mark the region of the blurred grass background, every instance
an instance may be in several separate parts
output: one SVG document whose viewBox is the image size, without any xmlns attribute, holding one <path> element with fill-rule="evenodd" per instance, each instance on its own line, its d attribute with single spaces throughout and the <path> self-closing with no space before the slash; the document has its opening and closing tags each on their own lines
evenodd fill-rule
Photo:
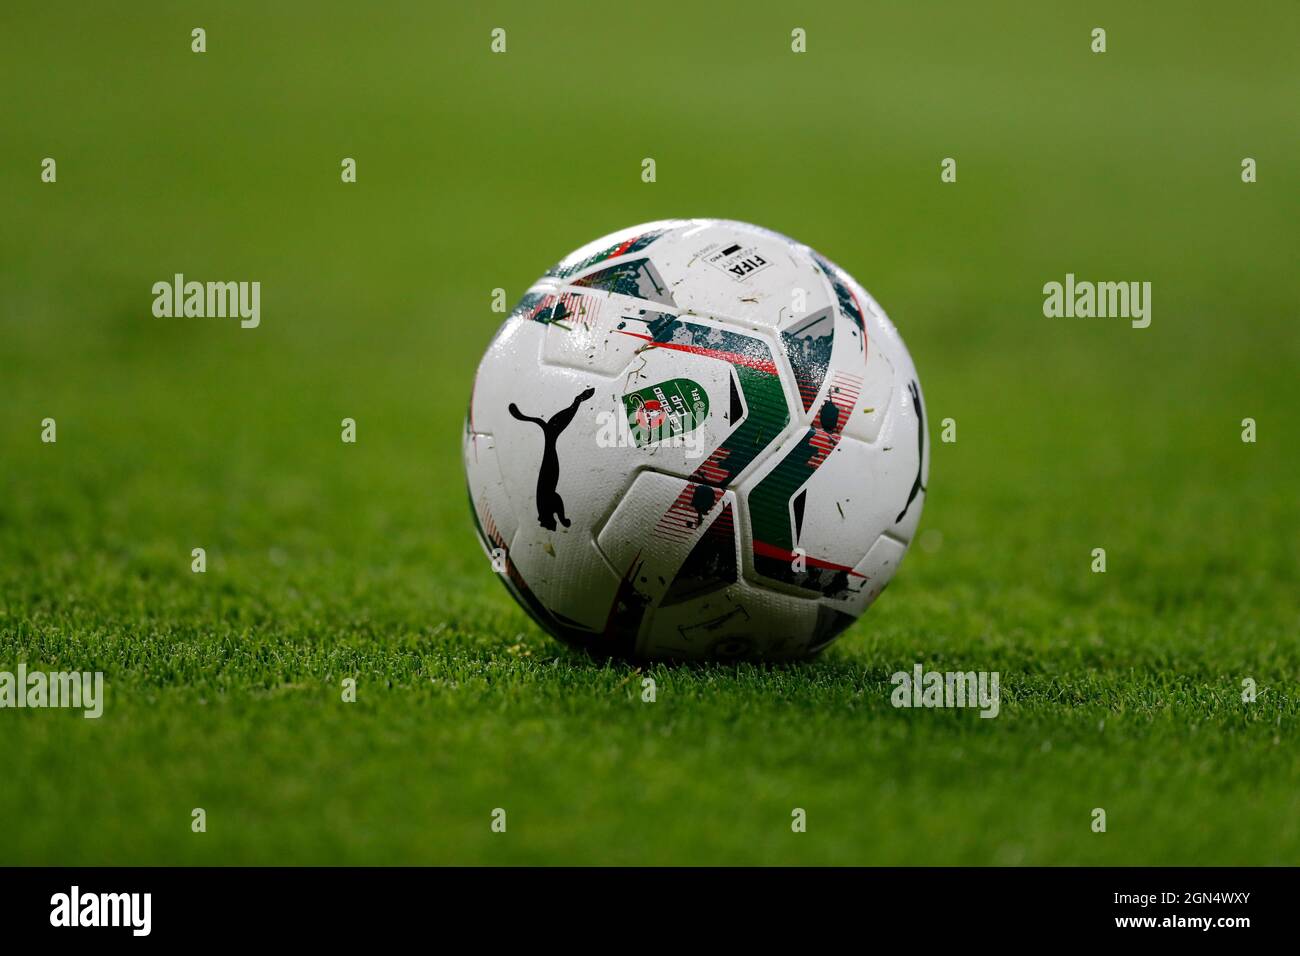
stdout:
<svg viewBox="0 0 1300 956">
<path fill-rule="evenodd" d="M 0 711 L 0 863 L 1295 863 L 1300 857 L 1297 422 L 1298 27 L 1296 4 L 1034 4 L 575 4 L 13 3 L 0 12 L 0 398 L 0 665 L 105 670 L 109 701 L 99 722 L 62 712 Z M 495 286 L 516 295 L 566 251 L 618 227 L 669 216 L 720 216 L 757 222 L 806 241 L 856 275 L 892 315 L 918 364 L 932 421 L 957 419 L 957 444 L 936 444 L 923 535 L 888 594 L 818 663 L 789 669 L 654 669 L 660 702 L 640 704 L 640 673 L 575 657 L 536 630 L 493 578 L 472 536 L 459 457 L 460 425 L 476 361 L 501 318 L 488 309 Z M 895 711 L 887 676 L 915 664 L 1002 672 L 1003 714 Z M 1082 279 L 1152 281 L 1153 324 L 1042 317 L 1042 285 L 1069 272 Z M 179 272 L 198 280 L 260 280 L 263 323 L 151 317 L 152 285 Z M 339 704 L 339 681 L 358 677 L 359 703 Z M 1253 706 L 1239 700 L 1245 676 L 1267 689 Z M 1108 574 L 1088 573 L 1091 548 L 1107 548 Z M 208 574 L 190 574 L 190 548 L 207 548 Z M 508 809 L 508 835 L 488 832 L 492 808 Z M 358 420 L 357 445 L 338 441 L 343 416 Z M 940 184 L 939 161 L 957 158 L 958 183 Z M 489 53 L 491 28 L 507 29 L 508 53 Z M 789 832 L 794 806 L 809 811 L 808 834 Z M 190 833 L 191 808 L 208 810 L 209 832 Z M 340 183 L 341 158 L 357 159 L 358 183 Z M 1245 416 L 1259 420 L 1258 444 L 1239 441 Z M 1108 833 L 1089 831 L 1093 807 L 1108 809 Z M 58 444 L 39 442 L 44 417 L 58 420 Z M 1240 182 L 1245 156 L 1259 161 L 1259 183 Z M 1094 26 L 1108 30 L 1108 52 L 1089 52 Z M 790 53 L 792 28 L 808 31 L 808 53 Z M 58 183 L 39 181 L 45 156 L 58 160 Z M 192 28 L 206 28 L 208 52 L 190 53 Z M 656 159 L 658 182 L 640 182 L 645 156 Z"/>
</svg>

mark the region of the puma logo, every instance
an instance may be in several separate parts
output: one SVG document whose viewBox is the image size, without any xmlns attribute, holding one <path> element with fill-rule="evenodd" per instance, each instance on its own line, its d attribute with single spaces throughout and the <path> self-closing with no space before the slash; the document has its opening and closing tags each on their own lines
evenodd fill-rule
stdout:
<svg viewBox="0 0 1300 956">
<path fill-rule="evenodd" d="M 595 394 L 595 389 L 589 387 L 579 394 L 568 407 L 554 414 L 548 420 L 523 414 L 514 403 L 509 403 L 508 410 L 515 419 L 534 423 L 542 429 L 544 446 L 538 477 L 536 492 L 536 501 L 539 522 L 542 527 L 552 531 L 556 530 L 556 518 L 567 529 L 571 523 L 565 514 L 563 501 L 557 491 L 559 472 L 559 461 L 556 449 L 557 439 L 574 418 L 580 405 Z"/>
</svg>

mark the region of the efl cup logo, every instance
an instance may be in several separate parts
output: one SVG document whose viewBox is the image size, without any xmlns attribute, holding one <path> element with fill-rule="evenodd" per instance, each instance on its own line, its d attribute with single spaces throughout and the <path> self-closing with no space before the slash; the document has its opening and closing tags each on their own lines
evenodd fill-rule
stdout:
<svg viewBox="0 0 1300 956">
<path fill-rule="evenodd" d="M 677 378 L 636 390 L 623 396 L 623 400 L 628 424 L 635 442 L 640 447 L 681 437 L 701 426 L 708 416 L 708 394 L 697 382 L 683 378 Z"/>
</svg>

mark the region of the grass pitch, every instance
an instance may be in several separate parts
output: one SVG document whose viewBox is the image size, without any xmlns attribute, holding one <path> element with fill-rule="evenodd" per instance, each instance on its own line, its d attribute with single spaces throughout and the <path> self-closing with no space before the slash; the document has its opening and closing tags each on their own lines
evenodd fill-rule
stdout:
<svg viewBox="0 0 1300 956">
<path fill-rule="evenodd" d="M 131 5 L 127 8 L 16 2 L 0 35 L 5 121 L 0 126 L 0 666 L 105 671 L 105 716 L 0 709 L 0 863 L 456 863 L 1293 864 L 1300 860 L 1298 391 L 1295 5 L 1271 2 L 1244 17 L 1218 4 L 1101 4 L 1084 15 L 1027 3 L 714 8 L 690 3 L 563 9 L 554 4 L 357 7 Z M 461 421 L 476 360 L 501 319 L 488 309 L 494 287 L 515 296 L 565 252 L 616 227 L 677 214 L 757 221 L 808 242 L 858 276 L 889 311 L 916 358 L 934 429 L 954 418 L 957 442 L 936 442 L 920 540 L 880 602 L 819 661 L 795 667 L 638 668 L 590 662 L 540 634 L 494 578 L 473 537 L 459 458 Z M 262 325 L 151 317 L 151 284 L 174 275 L 262 281 Z M 1001 672 L 1001 715 L 892 708 L 889 675 L 914 666 Z M 1152 323 L 1043 317 L 1041 286 L 1069 272 L 1085 280 L 1152 281 Z M 1090 30 L 1107 28 L 1108 52 L 1090 53 Z M 507 29 L 507 53 L 489 52 L 491 28 Z M 942 158 L 958 159 L 957 183 L 940 183 Z M 808 30 L 808 53 L 789 51 L 793 27 Z M 357 420 L 357 444 L 339 441 L 341 418 Z M 358 182 L 340 183 L 342 158 L 357 159 Z M 1258 183 L 1241 182 L 1242 158 L 1258 161 Z M 42 158 L 57 160 L 57 183 L 40 182 Z M 643 677 L 656 678 L 658 702 L 641 703 Z M 207 573 L 190 573 L 193 547 L 208 553 Z M 207 53 L 189 50 L 195 26 L 207 29 Z M 39 441 L 45 417 L 57 420 L 57 444 Z M 358 680 L 357 703 L 340 702 L 345 677 Z M 640 181 L 642 158 L 656 159 L 657 183 Z M 493 809 L 507 810 L 507 833 L 490 832 Z M 791 833 L 792 809 L 807 811 L 807 833 Z M 1240 441 L 1245 417 L 1258 421 L 1258 442 Z M 1097 547 L 1107 549 L 1107 573 L 1089 570 Z"/>
</svg>

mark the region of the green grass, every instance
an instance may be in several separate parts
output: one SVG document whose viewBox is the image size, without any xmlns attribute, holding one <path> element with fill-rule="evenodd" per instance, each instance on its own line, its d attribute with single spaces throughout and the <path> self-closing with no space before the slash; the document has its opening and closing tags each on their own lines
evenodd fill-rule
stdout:
<svg viewBox="0 0 1300 956">
<path fill-rule="evenodd" d="M 63 711 L 0 711 L 0 863 L 699 863 L 1294 864 L 1300 861 L 1300 549 L 1297 224 L 1296 7 L 1104 3 L 1066 14 L 1034 4 L 673 5 L 560 9 L 556 4 L 340 6 L 132 4 L 124 8 L 11 2 L 0 35 L 0 179 L 0 665 L 105 671 L 109 698 L 98 722 Z M 919 546 L 880 602 L 822 659 L 800 667 L 664 668 L 591 663 L 540 634 L 494 578 L 473 537 L 459 458 L 461 421 L 475 364 L 497 324 L 491 289 L 517 294 L 563 253 L 611 229 L 676 214 L 755 220 L 809 242 L 857 275 L 891 313 L 918 363 L 932 421 L 957 419 L 958 442 L 936 445 Z M 262 327 L 150 317 L 151 284 L 174 274 L 262 281 Z M 889 674 L 914 665 L 1002 673 L 1002 714 L 892 709 Z M 1041 286 L 1065 275 L 1153 281 L 1153 324 L 1043 318 Z M 1110 52 L 1089 54 L 1088 32 L 1106 26 Z M 508 29 L 509 53 L 488 54 L 493 26 Z M 359 183 L 339 183 L 341 157 L 357 157 Z M 958 184 L 939 184 L 942 157 L 958 158 Z M 808 29 L 809 53 L 789 53 L 791 27 Z M 208 29 L 208 54 L 189 53 L 191 27 Z M 1241 157 L 1259 160 L 1259 183 L 1240 183 Z M 190 573 L 190 548 L 207 548 L 208 573 Z M 339 442 L 342 417 L 358 420 L 358 444 Z M 39 182 L 42 157 L 58 159 L 58 183 Z M 1089 573 L 1092 548 L 1107 548 L 1108 573 Z M 791 808 L 808 811 L 808 833 L 790 833 Z M 657 159 L 658 183 L 639 181 L 642 157 Z M 45 416 L 58 420 L 58 444 L 38 440 Z M 1258 443 L 1238 439 L 1245 416 L 1259 420 Z M 493 808 L 508 810 L 508 833 L 489 832 Z M 208 833 L 190 832 L 192 808 L 207 809 Z M 340 702 L 343 678 L 359 681 L 358 703 Z M 1253 705 L 1240 701 L 1246 676 L 1264 691 Z M 659 684 L 656 704 L 639 699 L 645 675 Z M 1092 808 L 1107 810 L 1107 833 L 1090 831 Z"/>
</svg>

